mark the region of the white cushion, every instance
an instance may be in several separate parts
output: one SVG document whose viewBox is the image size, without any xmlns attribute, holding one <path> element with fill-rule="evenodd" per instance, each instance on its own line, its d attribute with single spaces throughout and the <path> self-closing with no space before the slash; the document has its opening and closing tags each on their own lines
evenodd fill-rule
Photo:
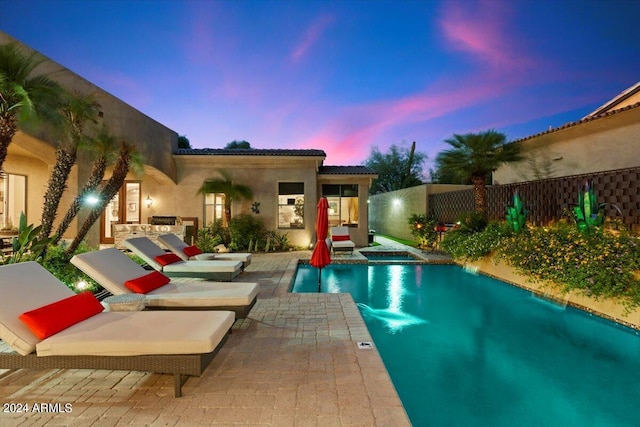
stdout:
<svg viewBox="0 0 640 427">
<path fill-rule="evenodd" d="M 146 237 L 139 237 L 125 240 L 122 244 L 132 251 L 153 268 L 158 271 L 162 271 L 163 266 L 155 260 L 155 256 L 164 255 L 167 253 L 152 241 Z"/>
<path fill-rule="evenodd" d="M 176 285 L 171 283 L 146 294 L 146 304 L 150 307 L 205 307 L 228 306 L 244 306 L 248 305 L 256 298 L 259 289 L 257 283 L 229 282 L 219 282 L 212 284 L 209 282 L 190 282 Z"/>
<path fill-rule="evenodd" d="M 189 246 L 184 241 L 174 234 L 164 234 L 166 235 L 161 235 L 156 238 L 172 252 L 179 256 L 183 261 L 194 260 L 230 260 L 243 262 L 245 267 L 251 263 L 251 253 L 226 253 L 222 254 L 214 253 L 203 253 L 190 257 L 187 256 L 184 252 L 184 248 Z"/>
<path fill-rule="evenodd" d="M 334 249 L 350 248 L 354 248 L 355 246 L 354 242 L 353 242 L 349 240 L 347 241 L 334 241 L 333 240 L 332 245 Z"/>
<path fill-rule="evenodd" d="M 23 263 L 0 266 L 0 338 L 17 352 L 23 355 L 31 353 L 36 349 L 36 344 L 40 341 L 23 322 L 19 320 L 18 316 L 23 313 L 74 295 L 76 294 L 39 264 L 35 262 L 25 262 Z"/>
<path fill-rule="evenodd" d="M 331 235 L 334 236 L 338 235 L 343 236 L 350 236 L 350 232 L 349 227 L 345 226 L 340 226 L 338 227 L 331 227 L 330 232 Z"/>
<path fill-rule="evenodd" d="M 162 271 L 169 273 L 205 273 L 210 272 L 233 273 L 242 269 L 242 263 L 237 261 L 203 261 L 193 260 L 195 261 L 181 262 L 177 262 L 163 266 Z"/>
<path fill-rule="evenodd" d="M 152 241 L 145 237 L 126 239 L 123 244 L 130 249 L 156 270 L 171 273 L 225 273 L 234 273 L 242 270 L 242 263 L 235 261 L 180 261 L 163 266 L 153 259 L 157 256 L 166 254 L 166 252 Z"/>
<path fill-rule="evenodd" d="M 194 354 L 211 352 L 219 344 L 233 324 L 235 318 L 233 312 L 223 311 L 199 311 L 181 312 L 151 311 L 149 312 L 103 312 L 64 330 L 38 343 L 36 347 L 38 356 L 92 355 L 99 356 L 129 356 L 151 354 Z"/>
<path fill-rule="evenodd" d="M 109 248 L 98 251 L 94 251 L 76 255 L 71 259 L 71 263 L 77 267 L 97 282 L 112 294 L 117 295 L 132 292 L 123 285 L 128 280 L 134 279 L 151 273 L 135 262 L 119 250 L 115 248 Z"/>
</svg>

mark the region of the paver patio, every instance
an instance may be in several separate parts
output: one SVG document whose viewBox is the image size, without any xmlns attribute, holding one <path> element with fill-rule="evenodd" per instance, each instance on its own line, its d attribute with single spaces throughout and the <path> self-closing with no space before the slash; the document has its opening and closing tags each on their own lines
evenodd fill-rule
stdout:
<svg viewBox="0 0 640 427">
<path fill-rule="evenodd" d="M 19 426 L 63 425 L 68 426 L 179 426 L 202 425 L 309 426 L 409 426 L 408 419 L 377 350 L 357 348 L 357 342 L 372 340 L 352 297 L 347 294 L 290 294 L 288 290 L 299 258 L 309 258 L 308 251 L 271 254 L 254 254 L 252 263 L 241 276 L 242 281 L 257 281 L 261 288 L 258 301 L 247 319 L 237 321 L 226 344 L 201 377 L 189 379 L 183 387 L 183 398 L 173 398 L 173 380 L 171 376 L 136 372 L 80 370 L 18 371 L 0 371 L 0 402 L 6 411 L 10 404 L 28 404 L 30 413 L 0 412 L 0 426 Z M 57 410 L 57 412 L 33 412 L 35 408 Z"/>
</svg>

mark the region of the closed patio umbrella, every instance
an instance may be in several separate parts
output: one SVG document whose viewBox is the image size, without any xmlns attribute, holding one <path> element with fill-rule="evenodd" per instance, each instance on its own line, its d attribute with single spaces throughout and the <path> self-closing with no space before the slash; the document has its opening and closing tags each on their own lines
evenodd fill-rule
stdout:
<svg viewBox="0 0 640 427">
<path fill-rule="evenodd" d="M 321 274 L 322 268 L 329 264 L 331 261 L 329 250 L 326 243 L 326 239 L 328 235 L 328 211 L 329 205 L 326 197 L 321 197 L 317 206 L 317 212 L 315 228 L 316 228 L 317 241 L 310 260 L 311 265 L 319 269 L 318 280 L 318 292 L 321 292 Z"/>
</svg>

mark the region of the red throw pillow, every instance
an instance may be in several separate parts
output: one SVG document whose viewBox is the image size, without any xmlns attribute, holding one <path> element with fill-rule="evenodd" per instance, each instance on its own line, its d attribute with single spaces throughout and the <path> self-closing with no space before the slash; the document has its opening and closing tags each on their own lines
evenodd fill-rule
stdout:
<svg viewBox="0 0 640 427">
<path fill-rule="evenodd" d="M 346 235 L 335 235 L 337 236 L 332 236 L 332 241 L 346 241 L 350 240 L 350 236 Z"/>
<path fill-rule="evenodd" d="M 168 253 L 166 254 L 157 256 L 154 258 L 157 262 L 163 266 L 169 265 L 170 264 L 181 261 L 181 259 L 176 255 L 172 253 Z"/>
<path fill-rule="evenodd" d="M 18 318 L 40 339 L 44 339 L 53 335 L 81 321 L 89 318 L 103 311 L 104 308 L 91 292 L 86 291 L 78 294 L 21 314 Z"/>
<path fill-rule="evenodd" d="M 184 248 L 183 249 L 183 253 L 189 257 L 195 256 L 203 253 L 197 246 L 188 246 Z"/>
<path fill-rule="evenodd" d="M 171 279 L 160 272 L 155 271 L 135 279 L 127 280 L 123 285 L 135 293 L 145 294 L 166 284 L 170 282 Z"/>
</svg>

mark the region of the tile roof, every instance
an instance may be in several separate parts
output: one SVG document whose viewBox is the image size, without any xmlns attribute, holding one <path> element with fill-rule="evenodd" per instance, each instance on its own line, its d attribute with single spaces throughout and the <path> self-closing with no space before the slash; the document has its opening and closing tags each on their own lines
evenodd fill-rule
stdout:
<svg viewBox="0 0 640 427">
<path fill-rule="evenodd" d="M 578 121 L 570 122 L 556 128 L 552 128 L 546 131 L 542 132 L 512 141 L 509 143 L 514 143 L 521 142 L 532 139 L 536 138 L 543 135 L 553 133 L 565 129 L 577 126 L 584 123 L 589 122 L 614 115 L 626 111 L 638 108 L 640 107 L 640 102 L 615 110 L 609 111 L 602 113 L 588 116 Z"/>
<path fill-rule="evenodd" d="M 640 82 L 636 83 L 622 92 L 612 99 L 608 101 L 604 104 L 586 116 L 585 118 L 591 116 L 597 115 L 606 111 L 610 110 L 617 105 L 623 102 L 637 93 L 640 92 Z"/>
<path fill-rule="evenodd" d="M 175 153 L 178 155 L 204 155 L 227 156 L 233 155 L 244 156 L 311 156 L 326 157 L 326 153 L 322 150 L 314 149 L 226 149 L 205 148 L 201 149 L 180 149 Z"/>
<path fill-rule="evenodd" d="M 365 166 L 321 166 L 319 169 L 319 174 L 334 175 L 338 174 L 357 175 L 377 175 L 377 173 L 371 169 Z"/>
</svg>

